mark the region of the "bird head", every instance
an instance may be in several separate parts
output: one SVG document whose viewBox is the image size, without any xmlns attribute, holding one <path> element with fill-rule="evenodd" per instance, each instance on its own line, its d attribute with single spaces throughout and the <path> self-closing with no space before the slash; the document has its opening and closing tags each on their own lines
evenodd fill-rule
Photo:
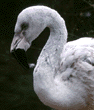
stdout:
<svg viewBox="0 0 94 110">
<path fill-rule="evenodd" d="M 22 66 L 29 69 L 29 64 L 28 66 L 26 54 L 25 52 L 29 49 L 31 45 L 33 40 L 37 38 L 41 32 L 45 29 L 47 23 L 44 22 L 47 22 L 44 12 L 46 10 L 48 10 L 43 6 L 32 6 L 34 7 L 30 7 L 25 9 L 18 15 L 17 20 L 14 31 L 14 36 L 11 44 L 10 51 L 12 54 Z"/>
</svg>

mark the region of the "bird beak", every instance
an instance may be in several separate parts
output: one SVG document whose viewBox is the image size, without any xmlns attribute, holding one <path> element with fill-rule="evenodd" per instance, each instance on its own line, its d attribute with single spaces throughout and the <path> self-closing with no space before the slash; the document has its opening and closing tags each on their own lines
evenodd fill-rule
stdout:
<svg viewBox="0 0 94 110">
<path fill-rule="evenodd" d="M 18 36 L 15 36 L 14 34 L 13 42 L 12 40 L 11 47 L 10 51 L 14 57 L 15 59 L 16 57 L 16 59 L 21 66 L 26 69 L 29 69 L 30 68 L 28 63 L 27 60 L 26 53 L 27 49 L 31 46 L 30 45 L 26 40 L 25 37 L 22 37 L 22 38 Z"/>
</svg>

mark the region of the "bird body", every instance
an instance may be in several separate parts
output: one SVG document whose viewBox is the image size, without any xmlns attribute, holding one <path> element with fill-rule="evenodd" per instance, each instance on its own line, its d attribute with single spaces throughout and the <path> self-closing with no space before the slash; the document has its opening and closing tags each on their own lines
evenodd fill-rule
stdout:
<svg viewBox="0 0 94 110">
<path fill-rule="evenodd" d="M 34 88 L 36 93 L 40 99 L 44 104 L 56 109 L 61 110 L 81 110 L 79 109 L 83 110 L 87 108 L 87 105 L 90 105 L 92 101 L 93 104 L 94 102 L 94 97 L 91 96 L 94 96 L 94 66 L 93 68 L 94 60 L 94 48 L 91 47 L 94 45 L 88 45 L 94 42 L 92 39 L 93 38 L 80 38 L 82 39 L 74 40 L 76 41 L 66 43 L 60 55 L 60 58 L 55 64 L 55 62 L 54 61 L 52 65 L 52 57 L 53 55 L 47 53 L 48 56 L 44 55 L 44 51 L 43 53 L 44 57 L 40 54 L 40 56 L 37 62 L 37 64 L 34 70 Z M 88 43 L 84 43 L 83 40 L 89 41 L 90 39 L 90 42 Z M 83 44 L 79 44 L 82 40 Z M 55 65 L 57 62 L 57 64 L 55 67 Z M 57 53 L 52 53 L 55 54 Z M 77 43 L 78 41 L 78 45 Z M 52 105 L 51 103 L 52 101 Z"/>
<path fill-rule="evenodd" d="M 35 6 L 24 9 L 18 16 L 17 21 L 15 28 L 15 32 L 13 40 L 11 46 L 11 51 L 15 53 L 17 49 L 22 49 L 26 51 L 30 47 L 33 40 L 37 38 L 42 31 L 47 27 L 49 27 L 50 31 L 50 35 L 38 58 L 36 66 L 33 73 L 34 81 L 34 90 L 37 95 L 42 102 L 46 105 L 59 110 L 89 110 L 90 106 L 92 110 L 93 110 L 94 98 L 94 39 L 92 38 L 81 38 L 77 40 L 73 41 L 67 43 L 67 31 L 64 19 L 58 14 L 58 12 L 48 7 L 44 6 Z M 16 56 L 18 60 L 19 59 L 17 54 Z"/>
</svg>

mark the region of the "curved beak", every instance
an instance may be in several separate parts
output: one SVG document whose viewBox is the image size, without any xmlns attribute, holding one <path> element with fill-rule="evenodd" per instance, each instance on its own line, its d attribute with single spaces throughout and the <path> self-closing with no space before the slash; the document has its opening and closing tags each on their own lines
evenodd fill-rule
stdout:
<svg viewBox="0 0 94 110">
<path fill-rule="evenodd" d="M 27 60 L 26 52 L 27 50 L 30 46 L 30 44 L 26 41 L 25 37 L 21 38 L 17 36 L 14 36 L 13 40 L 11 44 L 11 47 L 10 51 L 14 57 L 23 68 L 28 69 L 30 68 L 28 63 Z"/>
</svg>

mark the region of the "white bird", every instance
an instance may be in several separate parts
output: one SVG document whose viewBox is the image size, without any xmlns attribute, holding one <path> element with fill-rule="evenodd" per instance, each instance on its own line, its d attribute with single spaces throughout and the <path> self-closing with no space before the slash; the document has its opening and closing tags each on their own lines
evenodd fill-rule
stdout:
<svg viewBox="0 0 94 110">
<path fill-rule="evenodd" d="M 14 56 L 20 63 L 22 65 L 27 68 L 29 68 L 29 66 L 26 59 L 25 52 L 29 48 L 30 48 L 32 41 L 37 38 L 42 31 L 47 27 L 49 27 L 50 31 L 50 35 L 38 58 L 36 66 L 33 73 L 34 81 L 34 90 L 37 95 L 42 102 L 46 105 L 52 108 L 60 110 L 94 110 L 94 39 L 92 38 L 81 38 L 77 40 L 73 41 L 67 43 L 67 31 L 65 23 L 63 18 L 59 15 L 57 11 L 46 6 L 32 6 L 23 10 L 18 16 L 14 31 L 15 31 L 14 37 L 12 42 L 10 51 L 11 51 Z"/>
</svg>

